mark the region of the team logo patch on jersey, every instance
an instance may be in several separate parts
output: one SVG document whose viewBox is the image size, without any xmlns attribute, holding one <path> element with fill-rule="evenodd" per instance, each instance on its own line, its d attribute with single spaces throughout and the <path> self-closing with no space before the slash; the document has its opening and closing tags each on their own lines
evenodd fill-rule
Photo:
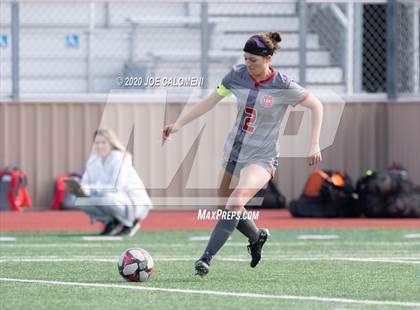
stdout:
<svg viewBox="0 0 420 310">
<path fill-rule="evenodd" d="M 263 96 L 261 100 L 261 104 L 262 106 L 267 108 L 271 108 L 273 104 L 273 97 L 269 95 L 265 95 L 267 96 Z"/>
</svg>

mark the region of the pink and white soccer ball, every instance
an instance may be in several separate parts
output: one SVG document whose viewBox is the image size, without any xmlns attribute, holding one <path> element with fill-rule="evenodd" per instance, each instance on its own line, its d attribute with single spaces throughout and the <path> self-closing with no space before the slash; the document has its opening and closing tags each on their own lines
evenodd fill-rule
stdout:
<svg viewBox="0 0 420 310">
<path fill-rule="evenodd" d="M 154 266 L 152 257 L 147 251 L 141 248 L 132 248 L 124 251 L 121 255 L 118 262 L 118 269 L 121 276 L 128 281 L 143 282 L 147 281 L 150 277 L 153 271 Z"/>
</svg>

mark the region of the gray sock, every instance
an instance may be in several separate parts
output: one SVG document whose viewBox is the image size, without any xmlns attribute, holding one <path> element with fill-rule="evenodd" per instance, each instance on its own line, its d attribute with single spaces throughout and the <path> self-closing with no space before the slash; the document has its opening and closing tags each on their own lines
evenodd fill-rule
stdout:
<svg viewBox="0 0 420 310">
<path fill-rule="evenodd" d="M 222 212 L 222 216 L 216 225 L 213 230 L 206 248 L 204 253 L 202 257 L 206 257 L 207 259 L 211 259 L 220 249 L 228 239 L 238 224 L 239 220 L 236 216 L 232 218 L 228 218 L 228 214 L 234 214 L 227 210 Z"/>
<path fill-rule="evenodd" d="M 254 221 L 251 219 L 241 219 L 238 223 L 237 227 L 236 228 L 244 235 L 249 238 L 250 243 L 255 243 L 259 238 L 259 230 L 256 225 Z"/>
</svg>

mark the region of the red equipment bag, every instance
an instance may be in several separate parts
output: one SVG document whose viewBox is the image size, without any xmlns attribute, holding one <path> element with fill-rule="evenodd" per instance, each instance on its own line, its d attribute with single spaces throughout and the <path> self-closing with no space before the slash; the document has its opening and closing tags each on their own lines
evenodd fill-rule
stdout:
<svg viewBox="0 0 420 310">
<path fill-rule="evenodd" d="M 6 168 L 0 171 L 0 211 L 21 211 L 25 207 L 31 207 L 32 205 L 27 189 L 27 178 L 24 172 L 17 168 Z"/>
<path fill-rule="evenodd" d="M 66 196 L 71 195 L 67 190 L 67 187 L 64 181 L 70 178 L 73 178 L 79 181 L 80 181 L 81 177 L 81 175 L 77 173 L 71 173 L 67 174 L 58 176 L 56 180 L 55 195 L 54 200 L 51 205 L 51 209 L 57 209 L 66 208 L 65 204 L 66 200 Z"/>
</svg>

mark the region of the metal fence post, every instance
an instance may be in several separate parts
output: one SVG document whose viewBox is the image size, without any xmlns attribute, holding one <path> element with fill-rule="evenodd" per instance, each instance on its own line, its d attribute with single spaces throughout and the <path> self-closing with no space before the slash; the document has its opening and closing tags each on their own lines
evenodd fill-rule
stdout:
<svg viewBox="0 0 420 310">
<path fill-rule="evenodd" d="M 11 29 L 11 37 L 12 45 L 11 43 L 12 61 L 12 100 L 18 100 L 20 95 L 20 88 L 19 81 L 20 83 L 19 52 L 19 31 L 20 33 L 19 24 L 19 2 L 15 1 L 11 3 L 11 18 L 12 16 L 11 24 L 12 22 Z"/>
<path fill-rule="evenodd" d="M 134 21 L 130 20 L 129 19 L 130 25 L 129 44 L 128 43 L 129 48 L 128 55 L 128 62 L 129 64 L 133 64 L 134 62 L 134 52 L 136 41 L 135 43 L 136 37 L 135 39 L 137 25 Z"/>
<path fill-rule="evenodd" d="M 201 61 L 201 75 L 204 81 L 203 88 L 206 89 L 208 84 L 208 59 L 209 39 L 210 41 L 209 35 L 208 12 L 208 5 L 206 0 L 201 3 Z"/>
<path fill-rule="evenodd" d="M 87 92 L 90 93 L 92 92 L 94 87 L 93 82 L 93 71 L 92 67 L 93 55 L 92 57 L 93 49 L 94 32 L 95 24 L 95 4 L 94 2 L 90 2 L 89 13 L 89 28 L 87 34 Z"/>
<path fill-rule="evenodd" d="M 419 3 L 414 3 L 414 8 L 413 12 L 414 16 L 413 21 L 413 31 L 414 59 L 413 82 L 414 86 L 413 90 L 415 94 L 419 94 L 420 92 L 420 38 L 419 7 Z"/>
<path fill-rule="evenodd" d="M 386 81 L 387 95 L 388 99 L 393 100 L 397 99 L 397 55 L 396 51 L 397 37 L 397 4 L 396 0 L 388 0 L 386 10 L 386 69 L 387 67 L 386 76 Z"/>
<path fill-rule="evenodd" d="M 300 0 L 299 3 L 299 59 L 299 83 L 303 86 L 307 85 L 306 84 L 306 27 L 306 4 L 306 0 Z"/>
<path fill-rule="evenodd" d="M 363 3 L 355 3 L 354 16 L 354 67 L 353 78 L 354 92 L 359 94 L 362 90 L 363 70 Z"/>
<path fill-rule="evenodd" d="M 346 53 L 346 87 L 347 95 L 353 95 L 354 91 L 354 3 L 349 2 L 347 5 L 347 39 L 346 48 L 347 46 Z"/>
</svg>

